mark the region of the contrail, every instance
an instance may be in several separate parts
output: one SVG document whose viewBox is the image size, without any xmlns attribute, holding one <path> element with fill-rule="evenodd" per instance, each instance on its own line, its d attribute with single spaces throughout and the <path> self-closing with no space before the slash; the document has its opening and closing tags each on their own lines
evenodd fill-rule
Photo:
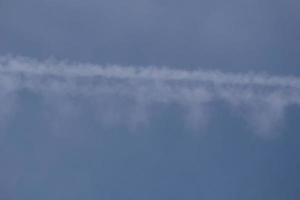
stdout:
<svg viewBox="0 0 300 200">
<path fill-rule="evenodd" d="M 259 74 L 251 73 L 247 74 L 237 73 L 225 73 L 218 71 L 210 71 L 196 70 L 192 71 L 172 69 L 164 67 L 146 67 L 138 66 L 132 67 L 115 65 L 103 66 L 90 64 L 66 63 L 68 62 L 50 60 L 42 62 L 33 59 L 21 57 L 1 57 L 0 58 L 1 73 L 25 73 L 29 75 L 49 75 L 67 77 L 103 77 L 107 78 L 130 79 L 158 80 L 165 81 L 196 81 L 224 85 L 254 85 L 266 87 L 283 87 L 296 88 L 300 89 L 300 79 L 296 77 L 289 77 L 273 76 L 265 74 Z"/>
<path fill-rule="evenodd" d="M 134 110 L 140 115 L 134 118 L 141 118 L 140 113 L 147 113 L 147 106 L 156 103 L 175 103 L 189 109 L 190 116 L 198 116 L 188 120 L 197 124 L 200 118 L 205 119 L 208 114 L 204 112 L 210 103 L 217 101 L 224 101 L 236 108 L 244 107 L 249 109 L 242 109 L 256 128 L 260 129 L 265 132 L 269 132 L 275 121 L 278 121 L 282 116 L 284 112 L 284 108 L 290 105 L 300 105 L 300 78 L 291 76 L 274 76 L 266 74 L 252 73 L 227 73 L 219 71 L 191 70 L 182 70 L 165 67 L 146 66 L 130 66 L 108 65 L 104 66 L 84 63 L 74 63 L 63 61 L 52 60 L 40 61 L 34 59 L 22 57 L 2 56 L 0 59 L 0 88 L 3 93 L 16 93 L 21 90 L 25 89 L 42 95 L 55 97 L 67 95 L 79 95 L 99 99 L 103 104 L 103 99 L 109 99 L 110 105 L 125 99 L 129 99 L 133 104 Z M 111 106 L 109 113 L 113 110 L 119 112 L 115 106 Z M 101 102 L 96 106 L 101 107 Z"/>
</svg>

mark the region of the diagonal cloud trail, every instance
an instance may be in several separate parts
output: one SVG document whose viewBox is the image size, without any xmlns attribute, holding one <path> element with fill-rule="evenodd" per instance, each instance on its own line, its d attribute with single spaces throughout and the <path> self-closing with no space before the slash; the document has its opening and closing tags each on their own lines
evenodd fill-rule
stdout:
<svg viewBox="0 0 300 200">
<path fill-rule="evenodd" d="M 0 88 L 3 94 L 17 92 L 24 89 L 47 96 L 54 97 L 68 95 L 79 95 L 98 99 L 97 107 L 102 111 L 106 109 L 106 113 L 102 118 L 107 120 L 108 114 L 116 112 L 116 115 L 129 115 L 130 111 L 114 106 L 124 99 L 129 99 L 133 102 L 130 108 L 134 110 L 135 116 L 131 117 L 132 121 L 146 121 L 150 111 L 146 108 L 156 103 L 175 103 L 187 108 L 189 114 L 187 118 L 188 124 L 195 126 L 208 118 L 207 107 L 213 102 L 221 100 L 244 112 L 251 124 L 261 132 L 271 132 L 272 128 L 283 116 L 285 107 L 292 105 L 300 105 L 300 79 L 292 76 L 273 76 L 265 74 L 245 73 L 226 73 L 219 71 L 209 71 L 197 70 L 191 71 L 157 67 L 128 66 L 110 65 L 103 66 L 97 65 L 53 60 L 41 61 L 23 57 L 0 56 Z M 103 106 L 103 98 L 107 100 L 111 106 Z M 113 117 L 110 121 L 117 120 Z"/>
<path fill-rule="evenodd" d="M 296 77 L 288 77 L 272 76 L 265 74 L 259 74 L 225 73 L 218 71 L 207 71 L 197 70 L 193 71 L 179 70 L 157 67 L 130 67 L 114 65 L 108 66 L 103 66 L 88 64 L 69 64 L 66 62 L 61 61 L 61 62 L 50 60 L 43 62 L 38 62 L 37 60 L 21 57 L 2 57 L 0 59 L 1 73 L 25 73 L 33 75 L 48 75 L 72 77 L 80 76 L 85 77 L 96 77 L 96 76 L 108 78 L 133 79 L 159 80 L 166 81 L 182 81 L 186 80 L 191 81 L 198 81 L 216 84 L 243 85 L 253 85 L 275 87 L 283 87 L 300 88 L 300 79 Z"/>
</svg>

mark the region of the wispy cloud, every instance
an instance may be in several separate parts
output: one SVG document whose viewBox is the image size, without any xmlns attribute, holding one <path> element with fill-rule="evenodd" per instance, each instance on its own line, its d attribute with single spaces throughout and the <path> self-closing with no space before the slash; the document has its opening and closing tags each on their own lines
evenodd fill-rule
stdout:
<svg viewBox="0 0 300 200">
<path fill-rule="evenodd" d="M 57 99 L 65 99 L 56 103 L 60 104 L 64 103 L 68 105 L 68 97 L 75 96 L 87 99 L 93 99 L 95 103 L 95 109 L 99 110 L 100 119 L 109 123 L 115 123 L 125 121 L 135 127 L 148 122 L 148 116 L 151 112 L 150 106 L 158 103 L 167 104 L 174 103 L 185 108 L 187 114 L 186 123 L 193 128 L 207 121 L 209 113 L 208 107 L 211 102 L 222 101 L 227 103 L 239 112 L 245 113 L 246 118 L 259 132 L 264 133 L 272 132 L 272 128 L 283 117 L 285 108 L 293 104 L 300 105 L 300 79 L 292 76 L 272 76 L 267 74 L 251 73 L 226 73 L 219 71 L 206 71 L 198 70 L 192 71 L 173 69 L 169 67 L 145 66 L 129 66 L 109 65 L 103 66 L 84 63 L 75 63 L 54 60 L 40 61 L 34 59 L 21 57 L 1 56 L 0 61 L 0 75 L 1 99 L 2 105 L 8 104 L 7 98 L 13 98 L 14 94 L 24 89 L 44 96 L 46 101 Z M 4 108 L 0 110 L 2 114 L 7 113 Z"/>
</svg>

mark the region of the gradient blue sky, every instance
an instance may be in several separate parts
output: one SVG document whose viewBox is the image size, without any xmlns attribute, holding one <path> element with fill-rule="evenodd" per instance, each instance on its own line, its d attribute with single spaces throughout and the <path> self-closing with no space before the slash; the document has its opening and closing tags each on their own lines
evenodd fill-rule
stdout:
<svg viewBox="0 0 300 200">
<path fill-rule="evenodd" d="M 298 200 L 300 196 L 300 123 L 300 110 L 298 105 L 289 105 L 279 127 L 275 123 L 269 137 L 260 136 L 246 121 L 241 113 L 237 113 L 224 102 L 218 101 L 212 103 L 208 123 L 204 129 L 190 129 L 186 127 L 182 109 L 175 103 L 154 105 L 147 125 L 132 130 L 122 124 L 107 125 L 99 115 L 102 108 L 88 100 L 72 98 L 67 103 L 58 98 L 52 99 L 50 106 L 40 95 L 28 90 L 21 90 L 14 94 L 17 98 L 9 117 L 1 117 L 0 142 L 0 200 L 73 200 L 77 199 L 94 200 L 131 200 L 174 199 L 207 200 Z M 154 65 L 186 70 L 194 69 L 219 70 L 227 72 L 250 72 L 300 76 L 300 59 L 299 55 L 300 37 L 300 3 L 295 0 L 230 0 L 226 1 L 214 0 L 207 1 L 191 0 L 180 1 L 160 0 L 22 0 L 0 0 L 0 55 L 17 55 L 30 57 L 34 59 L 46 59 L 50 57 L 75 62 L 145 66 Z M 2 110 L 8 105 L 1 96 Z"/>
</svg>

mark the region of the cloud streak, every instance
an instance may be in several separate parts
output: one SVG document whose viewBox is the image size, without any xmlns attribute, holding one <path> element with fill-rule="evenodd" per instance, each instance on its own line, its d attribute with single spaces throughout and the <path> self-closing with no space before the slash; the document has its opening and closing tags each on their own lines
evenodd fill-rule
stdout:
<svg viewBox="0 0 300 200">
<path fill-rule="evenodd" d="M 150 107 L 159 104 L 175 104 L 184 108 L 187 114 L 186 121 L 188 126 L 197 127 L 208 119 L 209 109 L 214 102 L 220 101 L 225 102 L 243 115 L 258 132 L 263 133 L 272 132 L 273 127 L 283 117 L 285 108 L 290 105 L 300 105 L 300 79 L 292 76 L 274 76 L 266 74 L 250 73 L 226 73 L 219 71 L 185 70 L 173 69 L 169 67 L 143 66 L 130 66 L 108 65 L 104 66 L 84 63 L 75 63 L 53 60 L 39 61 L 31 58 L 3 56 L 0 59 L 0 81 L 2 93 L 1 102 L 7 101 L 7 94 L 12 95 L 22 90 L 26 90 L 44 96 L 46 101 L 50 99 L 65 99 L 59 103 L 68 105 L 70 96 L 74 96 L 95 102 L 95 109 L 99 110 L 101 121 L 112 123 L 126 121 L 136 127 L 140 123 L 147 123 L 151 111 Z"/>
</svg>

